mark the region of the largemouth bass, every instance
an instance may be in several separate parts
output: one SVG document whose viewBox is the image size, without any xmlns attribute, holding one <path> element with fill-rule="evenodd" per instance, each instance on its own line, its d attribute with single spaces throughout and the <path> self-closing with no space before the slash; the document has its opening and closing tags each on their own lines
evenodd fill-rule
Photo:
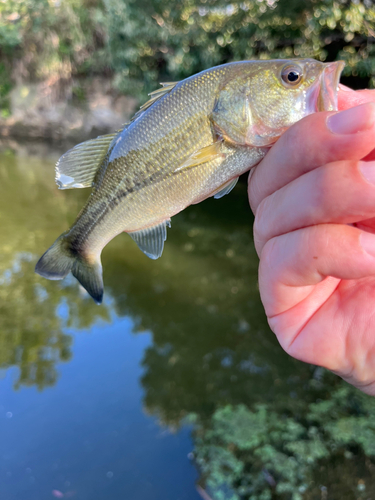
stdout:
<svg viewBox="0 0 375 500">
<path fill-rule="evenodd" d="M 272 145 L 288 127 L 307 115 L 319 111 L 337 110 L 337 88 L 344 62 L 322 63 L 311 59 L 296 60 L 246 61 L 227 64 L 209 69 L 180 82 L 162 84 L 162 88 L 150 94 L 151 98 L 122 130 L 78 145 L 61 157 L 56 166 L 56 181 L 60 189 L 92 187 L 91 195 L 70 230 L 60 236 L 40 259 L 36 266 L 36 272 L 49 279 L 63 279 L 70 271 L 98 304 L 103 296 L 102 268 L 100 259 L 101 251 L 108 242 L 123 231 L 128 233 L 148 257 L 155 259 L 161 256 L 166 238 L 166 227 L 170 225 L 170 218 L 191 204 L 199 202 L 211 196 L 219 198 L 230 192 L 240 175 L 258 164 Z"/>
</svg>

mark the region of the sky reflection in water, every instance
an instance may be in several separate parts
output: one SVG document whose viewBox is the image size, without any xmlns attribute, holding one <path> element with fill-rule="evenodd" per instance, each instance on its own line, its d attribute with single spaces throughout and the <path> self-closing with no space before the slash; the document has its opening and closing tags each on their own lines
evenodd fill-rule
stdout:
<svg viewBox="0 0 375 500">
<path fill-rule="evenodd" d="M 1 487 L 3 500 L 39 500 L 53 498 L 52 491 L 64 493 L 64 497 L 86 500 L 127 498 L 136 500 L 161 498 L 187 500 L 199 498 L 193 485 L 197 475 L 187 456 L 192 447 L 188 428 L 173 434 L 166 428 L 160 427 L 155 418 L 146 415 L 142 406 L 142 390 L 139 381 L 142 371 L 140 363 L 144 351 L 151 343 L 150 333 L 135 336 L 131 334 L 132 320 L 114 318 L 112 325 L 92 327 L 87 333 L 67 331 L 72 337 L 72 361 L 58 365 L 59 379 L 54 388 L 39 392 L 34 388 L 13 392 L 12 385 L 17 375 L 15 369 L 10 369 L 1 384 L 2 399 L 0 409 L 2 461 Z"/>
</svg>

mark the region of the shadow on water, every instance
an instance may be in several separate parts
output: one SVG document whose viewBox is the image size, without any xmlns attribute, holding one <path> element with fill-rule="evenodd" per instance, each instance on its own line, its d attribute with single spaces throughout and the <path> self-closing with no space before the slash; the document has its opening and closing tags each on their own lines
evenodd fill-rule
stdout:
<svg viewBox="0 0 375 500">
<path fill-rule="evenodd" d="M 33 269 L 37 258 L 74 219 L 87 195 L 87 191 L 58 191 L 53 184 L 52 157 L 31 156 L 21 148 L 16 156 L 10 148 L 0 156 L 0 219 L 2 232 L 0 270 L 0 368 L 18 367 L 15 387 L 32 386 L 42 389 L 57 383 L 59 362 L 71 360 L 73 355 L 71 331 L 84 331 L 101 322 L 111 324 L 115 318 L 131 317 L 134 334 L 146 331 L 152 332 L 152 341 L 143 352 L 141 381 L 145 408 L 163 424 L 176 429 L 188 422 L 193 424 L 194 458 L 201 475 L 200 485 L 213 500 L 242 499 L 366 499 L 375 497 L 375 414 L 374 400 L 360 394 L 323 370 L 294 361 L 282 351 L 268 327 L 257 289 L 257 258 L 251 238 L 252 216 L 247 202 L 245 185 L 238 185 L 232 194 L 220 201 L 210 200 L 190 208 L 173 218 L 163 257 L 157 261 L 147 260 L 127 235 L 120 235 L 107 246 L 102 256 L 106 299 L 101 307 L 95 306 L 73 279 L 56 282 L 47 281 L 34 274 Z"/>
</svg>

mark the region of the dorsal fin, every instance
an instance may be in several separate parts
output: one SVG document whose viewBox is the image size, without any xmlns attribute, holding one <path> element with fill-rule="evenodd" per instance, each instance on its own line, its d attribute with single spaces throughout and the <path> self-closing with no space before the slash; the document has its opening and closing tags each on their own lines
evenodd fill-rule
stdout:
<svg viewBox="0 0 375 500">
<path fill-rule="evenodd" d="M 155 226 L 138 231 L 130 232 L 128 233 L 137 244 L 140 249 L 151 259 L 155 259 L 159 258 L 162 254 L 164 246 L 164 242 L 167 237 L 167 233 L 166 226 L 170 227 L 170 220 L 167 220 Z"/>
<path fill-rule="evenodd" d="M 82 188 L 91 187 L 96 173 L 110 149 L 113 141 L 129 124 L 125 124 L 123 128 L 111 134 L 100 136 L 95 139 L 89 140 L 79 144 L 62 155 L 58 161 L 55 168 L 55 181 L 60 189 Z"/>
<path fill-rule="evenodd" d="M 150 97 L 150 99 L 140 107 L 139 111 L 135 113 L 131 121 L 136 120 L 139 116 L 156 102 L 171 91 L 179 82 L 165 82 L 161 83 L 162 88 L 156 90 L 148 94 Z"/>
</svg>

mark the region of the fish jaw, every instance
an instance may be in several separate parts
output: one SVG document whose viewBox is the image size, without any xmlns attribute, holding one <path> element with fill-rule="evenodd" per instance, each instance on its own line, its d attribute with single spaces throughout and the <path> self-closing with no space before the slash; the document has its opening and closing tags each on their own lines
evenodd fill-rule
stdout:
<svg viewBox="0 0 375 500">
<path fill-rule="evenodd" d="M 321 77 L 320 85 L 320 89 L 317 101 L 316 108 L 317 111 L 337 111 L 338 107 L 338 88 L 340 76 L 345 64 L 343 61 L 338 61 L 326 64 Z"/>
</svg>

